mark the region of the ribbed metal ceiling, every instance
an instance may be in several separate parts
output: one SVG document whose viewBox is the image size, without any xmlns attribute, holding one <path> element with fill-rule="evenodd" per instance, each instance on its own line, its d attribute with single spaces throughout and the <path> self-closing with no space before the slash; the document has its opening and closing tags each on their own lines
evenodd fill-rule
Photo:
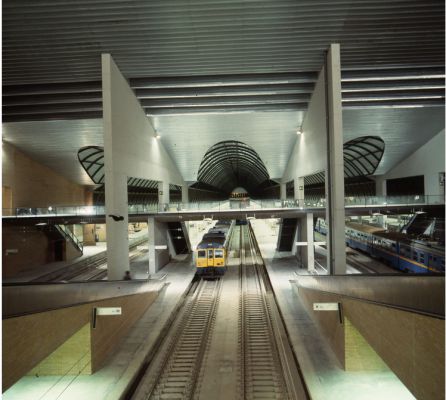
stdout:
<svg viewBox="0 0 446 400">
<path fill-rule="evenodd" d="M 96 80 L 100 78 L 100 60 L 98 56 L 102 51 L 111 53 L 126 77 L 175 76 L 296 71 L 318 71 L 323 62 L 323 54 L 329 43 L 341 43 L 343 64 L 347 69 L 374 65 L 403 65 L 444 63 L 444 0 L 259 0 L 250 1 L 228 0 L 157 1 L 135 0 L 59 0 L 51 1 L 5 0 L 3 4 L 3 67 L 5 84 Z"/>
<path fill-rule="evenodd" d="M 325 51 L 330 43 L 341 43 L 342 93 L 345 141 L 362 136 L 378 136 L 385 141 L 386 150 L 376 173 L 383 173 L 444 128 L 444 0 L 193 0 L 189 1 L 175 0 L 54 0 L 48 1 L 4 0 L 3 8 L 3 137 L 33 158 L 58 171 L 73 181 L 85 184 L 92 182 L 77 161 L 77 151 L 84 146 L 103 146 L 100 53 L 111 54 L 161 135 L 161 139 L 187 181 L 196 181 L 199 163 L 207 149 L 222 140 L 239 140 L 251 146 L 259 155 L 272 179 L 281 178 L 295 140 L 295 129 L 301 125 L 318 72 L 323 64 Z"/>
<path fill-rule="evenodd" d="M 316 71 L 305 73 L 284 73 L 210 76 L 197 78 L 193 77 L 181 78 L 131 78 L 129 82 L 146 113 L 151 116 L 238 112 L 258 111 L 306 111 L 317 77 Z M 388 69 L 384 70 L 343 71 L 342 76 L 342 99 L 344 108 L 384 107 L 391 106 L 408 107 L 413 106 L 444 105 L 444 70 L 438 67 Z M 72 119 L 83 118 L 100 118 L 102 114 L 102 100 L 101 81 L 90 82 L 3 86 L 3 118 L 5 122 L 16 121 Z"/>
</svg>

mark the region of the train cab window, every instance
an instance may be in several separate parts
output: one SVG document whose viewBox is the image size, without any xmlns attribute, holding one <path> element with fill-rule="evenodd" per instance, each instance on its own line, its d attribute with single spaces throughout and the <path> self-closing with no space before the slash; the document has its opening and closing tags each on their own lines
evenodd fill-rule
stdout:
<svg viewBox="0 0 446 400">
<path fill-rule="evenodd" d="M 213 253 L 214 254 L 212 249 L 208 250 L 208 258 L 213 258 L 214 257 Z"/>
<path fill-rule="evenodd" d="M 418 258 L 418 253 L 414 251 L 413 253 L 413 257 L 411 257 L 415 260 L 419 259 Z"/>
<path fill-rule="evenodd" d="M 199 250 L 198 253 L 198 258 L 206 258 L 206 251 L 204 250 Z"/>
<path fill-rule="evenodd" d="M 422 263 L 424 263 L 424 254 L 420 254 L 420 259 L 418 260 Z"/>
<path fill-rule="evenodd" d="M 217 258 L 223 258 L 223 250 L 215 250 L 214 257 Z"/>
<path fill-rule="evenodd" d="M 391 246 L 394 248 L 396 247 L 396 244 L 394 243 L 393 242 Z"/>
</svg>

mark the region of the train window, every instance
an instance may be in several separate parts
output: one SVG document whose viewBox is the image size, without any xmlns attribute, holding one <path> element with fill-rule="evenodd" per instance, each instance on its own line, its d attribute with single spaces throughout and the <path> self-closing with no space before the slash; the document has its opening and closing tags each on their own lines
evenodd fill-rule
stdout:
<svg viewBox="0 0 446 400">
<path fill-rule="evenodd" d="M 420 262 L 423 263 L 424 263 L 424 254 L 420 254 Z"/>
<path fill-rule="evenodd" d="M 419 259 L 418 258 L 418 253 L 414 251 L 413 253 L 413 257 L 411 257 L 415 260 Z"/>
<path fill-rule="evenodd" d="M 223 250 L 215 250 L 215 258 L 223 258 Z"/>
<path fill-rule="evenodd" d="M 395 248 L 396 246 L 396 244 L 394 243 L 392 243 L 392 247 Z"/>
<path fill-rule="evenodd" d="M 208 258 L 213 258 L 214 257 L 213 254 L 213 250 L 211 249 L 212 250 L 208 250 Z"/>
<path fill-rule="evenodd" d="M 206 256 L 206 251 L 204 250 L 199 250 L 198 253 L 198 257 L 201 258 L 205 258 Z"/>
</svg>

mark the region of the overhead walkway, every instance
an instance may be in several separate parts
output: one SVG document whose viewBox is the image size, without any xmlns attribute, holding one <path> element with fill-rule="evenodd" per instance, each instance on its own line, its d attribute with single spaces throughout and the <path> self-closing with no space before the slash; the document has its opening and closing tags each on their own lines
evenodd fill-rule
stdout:
<svg viewBox="0 0 446 400">
<path fill-rule="evenodd" d="M 261 218 L 294 218 L 310 213 L 319 216 L 325 215 L 326 204 L 325 199 L 313 200 L 279 200 L 251 200 L 248 205 L 241 203 L 238 207 L 228 200 L 224 201 L 158 204 L 130 205 L 128 210 L 129 222 L 135 222 L 146 221 L 147 217 L 152 216 L 162 221 L 169 222 L 203 219 L 204 217 L 237 219 L 250 217 Z M 44 224 L 105 223 L 105 206 L 63 206 L 60 207 L 3 209 L 3 224 Z M 444 207 L 444 196 L 427 196 L 363 197 L 351 197 L 345 198 L 345 209 L 346 215 L 362 215 L 372 213 L 412 213 L 432 208 Z"/>
</svg>

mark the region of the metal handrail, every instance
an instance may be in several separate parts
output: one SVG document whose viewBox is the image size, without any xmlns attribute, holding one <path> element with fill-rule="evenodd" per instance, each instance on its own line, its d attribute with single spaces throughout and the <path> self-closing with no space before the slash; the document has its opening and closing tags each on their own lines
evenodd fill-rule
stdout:
<svg viewBox="0 0 446 400">
<path fill-rule="evenodd" d="M 73 242 L 80 252 L 83 252 L 83 244 L 76 236 L 76 235 L 63 225 L 56 224 L 55 226 L 58 231 L 67 239 L 68 238 Z"/>
<path fill-rule="evenodd" d="M 130 205 L 128 208 L 128 214 L 133 215 L 149 213 L 179 212 L 190 211 L 220 211 L 242 209 L 250 210 L 296 208 L 302 209 L 309 208 L 322 209 L 326 207 L 326 201 L 324 197 L 311 199 L 252 199 L 247 203 L 240 202 L 237 209 L 236 202 L 227 200 L 223 201 L 191 202 L 186 203 L 182 202 L 157 203 Z M 346 208 L 366 207 L 378 210 L 387 206 L 408 206 L 419 207 L 431 205 L 445 205 L 445 199 L 443 195 L 413 195 L 411 196 L 379 196 L 357 197 L 345 197 L 344 204 Z M 101 216 L 106 214 L 105 206 L 66 206 L 19 208 L 2 210 L 4 217 L 57 216 L 77 216 L 82 217 Z"/>
</svg>

